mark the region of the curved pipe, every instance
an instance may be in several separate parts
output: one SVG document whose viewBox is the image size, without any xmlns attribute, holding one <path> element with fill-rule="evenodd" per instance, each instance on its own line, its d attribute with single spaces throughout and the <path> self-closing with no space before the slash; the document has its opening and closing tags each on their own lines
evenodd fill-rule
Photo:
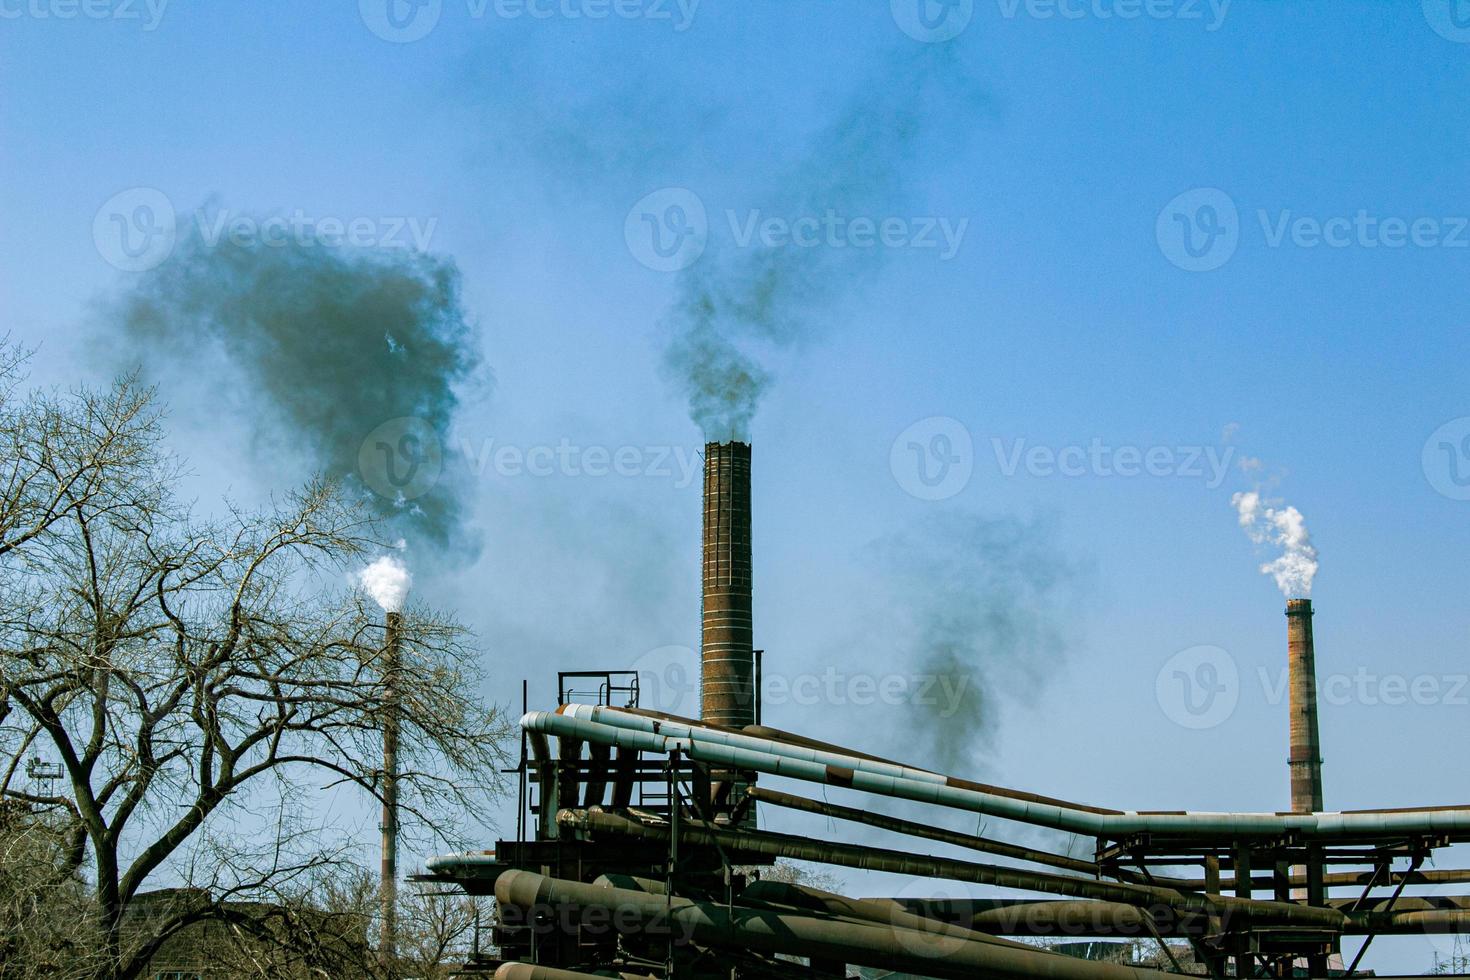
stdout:
<svg viewBox="0 0 1470 980">
<path fill-rule="evenodd" d="M 530 712 L 520 722 L 527 729 L 664 754 L 676 749 L 699 761 L 950 807 L 1096 837 L 1117 838 L 1139 833 L 1275 836 L 1293 832 L 1311 840 L 1398 834 L 1470 834 L 1470 809 L 1299 814 L 1107 811 L 1064 802 L 999 795 L 966 781 L 900 765 L 683 724 L 650 719 L 607 708 L 567 704 L 556 713 Z"/>
</svg>

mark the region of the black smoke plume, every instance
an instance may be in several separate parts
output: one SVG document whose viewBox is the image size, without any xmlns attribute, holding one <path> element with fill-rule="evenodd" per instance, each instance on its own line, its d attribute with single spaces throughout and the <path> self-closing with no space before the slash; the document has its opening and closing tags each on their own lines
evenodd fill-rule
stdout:
<svg viewBox="0 0 1470 980">
<path fill-rule="evenodd" d="M 413 541 L 440 546 L 463 545 L 461 488 L 444 466 L 445 434 L 458 404 L 457 390 L 480 368 L 475 332 L 460 303 L 460 274 L 452 260 L 405 248 L 351 249 L 331 246 L 306 235 L 280 241 L 220 239 L 212 244 L 181 226 L 179 246 L 167 262 L 141 277 L 113 311 L 134 356 L 151 365 L 161 361 L 193 371 L 222 355 L 226 376 L 218 379 L 251 414 L 257 445 L 302 451 L 316 470 L 355 488 L 395 532 Z M 417 481 L 397 490 L 382 467 L 392 462 Z M 403 457 L 378 461 L 378 451 Z"/>
<path fill-rule="evenodd" d="M 663 323 L 672 336 L 665 351 L 664 372 L 687 398 L 691 417 L 710 439 L 748 439 L 748 427 L 773 376 L 763 361 L 816 335 L 828 309 L 884 264 L 884 248 L 762 247 L 758 241 L 740 245 L 712 209 L 708 251 L 680 276 L 676 298 Z M 922 154 L 954 145 L 970 127 L 984 102 L 950 46 L 938 45 L 893 57 L 848 94 L 831 120 L 811 136 L 793 165 L 777 168 L 751 203 L 765 214 L 790 220 L 834 213 L 845 218 L 902 216 L 914 197 L 909 191 Z"/>
<path fill-rule="evenodd" d="M 880 538 L 869 549 L 889 598 L 887 631 L 900 656 L 889 661 L 911 664 L 929 689 L 902 706 L 910 722 L 902 727 L 906 759 L 925 759 L 945 772 L 972 772 L 985 766 L 1005 702 L 1031 703 L 1042 693 L 1047 678 L 1062 669 L 1068 654 L 1078 609 L 1087 590 L 1088 571 L 1062 548 L 1048 522 L 956 512 L 937 515 L 908 529 Z"/>
</svg>

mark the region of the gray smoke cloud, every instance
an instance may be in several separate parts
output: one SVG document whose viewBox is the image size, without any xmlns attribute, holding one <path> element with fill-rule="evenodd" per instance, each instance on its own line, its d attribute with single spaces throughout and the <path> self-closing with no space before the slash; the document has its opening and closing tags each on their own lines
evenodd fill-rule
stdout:
<svg viewBox="0 0 1470 980">
<path fill-rule="evenodd" d="M 460 273 L 452 260 L 405 248 L 347 249 L 298 235 L 276 243 L 263 238 L 206 242 L 196 223 L 181 223 L 179 247 L 166 263 L 142 276 L 110 311 L 135 359 L 197 372 L 215 356 L 223 356 L 228 376 L 217 380 L 251 416 L 258 447 L 302 452 L 316 470 L 355 489 L 395 532 L 415 543 L 464 547 L 462 489 L 444 468 L 445 434 L 459 402 L 457 390 L 478 373 L 476 334 L 460 303 Z"/>
<path fill-rule="evenodd" d="M 883 632 L 902 656 L 889 661 L 911 664 L 930 687 L 906 706 L 903 756 L 951 772 L 971 772 L 984 766 L 1001 719 L 996 692 L 1005 692 L 1004 701 L 1031 703 L 1043 692 L 1047 678 L 1062 667 L 1069 652 L 1076 612 L 1087 590 L 1088 570 L 1065 551 L 1048 522 L 956 512 L 943 514 L 877 540 L 869 551 L 890 598 Z"/>
<path fill-rule="evenodd" d="M 663 320 L 670 337 L 664 356 L 665 373 L 688 400 L 690 415 L 709 439 L 748 439 L 749 426 L 774 375 L 765 365 L 769 358 L 813 338 L 824 322 L 827 309 L 885 261 L 885 248 L 837 247 L 830 245 L 769 247 L 720 239 L 711 227 L 709 251 L 680 275 L 675 301 Z M 792 221 L 826 217 L 898 217 L 910 201 L 915 165 L 923 153 L 941 150 L 967 130 L 985 101 L 949 46 L 929 46 L 897 56 L 851 91 L 834 117 L 813 135 L 793 165 L 775 170 L 769 184 L 757 192 L 762 213 Z"/>
</svg>

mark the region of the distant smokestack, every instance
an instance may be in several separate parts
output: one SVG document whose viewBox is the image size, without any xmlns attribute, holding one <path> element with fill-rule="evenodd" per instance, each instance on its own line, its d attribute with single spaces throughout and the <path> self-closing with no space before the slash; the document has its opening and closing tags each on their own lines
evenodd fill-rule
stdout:
<svg viewBox="0 0 1470 980">
<path fill-rule="evenodd" d="M 1311 599 L 1288 599 L 1286 611 L 1288 629 L 1290 744 L 1289 762 L 1292 810 L 1300 814 L 1323 811 L 1323 798 L 1313 632 Z"/>
<path fill-rule="evenodd" d="M 701 670 L 701 719 L 709 723 L 737 728 L 755 723 L 754 658 L 752 610 L 751 499 L 751 445 L 734 441 L 727 443 L 708 443 L 705 448 Z"/>
<path fill-rule="evenodd" d="M 401 662 L 401 639 L 402 617 L 400 612 L 387 612 L 384 673 L 386 710 L 383 725 L 383 761 L 381 844 L 381 911 L 379 955 L 383 965 L 390 975 L 395 975 L 396 951 L 396 898 L 398 823 L 398 747 L 400 722 L 397 685 Z"/>
</svg>

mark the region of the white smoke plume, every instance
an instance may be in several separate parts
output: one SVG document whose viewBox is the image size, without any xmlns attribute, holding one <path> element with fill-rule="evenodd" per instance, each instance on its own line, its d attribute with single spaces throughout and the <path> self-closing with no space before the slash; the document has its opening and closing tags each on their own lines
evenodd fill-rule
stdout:
<svg viewBox="0 0 1470 980">
<path fill-rule="evenodd" d="M 391 556 L 385 556 L 377 559 L 356 575 L 356 584 L 369 594 L 386 612 L 397 612 L 401 610 L 412 584 L 412 575 L 401 561 Z"/>
<path fill-rule="evenodd" d="M 1292 506 L 1264 500 L 1258 490 L 1233 494 L 1231 501 L 1237 512 L 1240 525 L 1253 542 L 1260 546 L 1278 547 L 1282 554 L 1260 566 L 1261 573 L 1273 576 L 1280 591 L 1288 598 L 1305 598 L 1310 596 L 1314 579 L 1319 567 L 1317 552 L 1311 541 L 1301 512 Z"/>
</svg>

